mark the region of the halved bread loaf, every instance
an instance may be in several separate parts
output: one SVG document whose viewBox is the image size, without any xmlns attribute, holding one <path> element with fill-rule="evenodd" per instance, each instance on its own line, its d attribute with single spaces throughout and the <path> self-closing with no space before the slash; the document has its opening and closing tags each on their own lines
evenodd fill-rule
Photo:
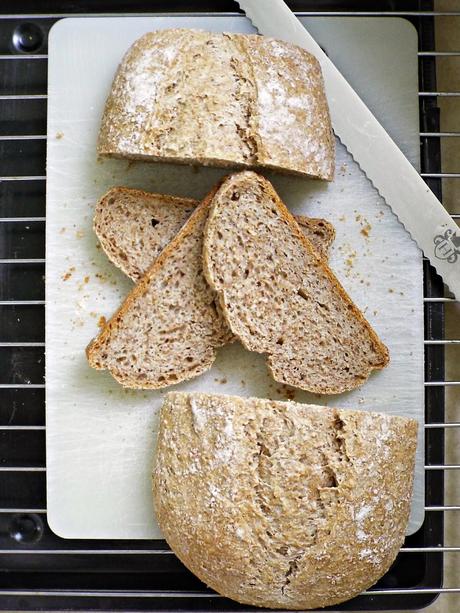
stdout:
<svg viewBox="0 0 460 613">
<path fill-rule="evenodd" d="M 225 596 L 246 604 L 281 609 L 314 609 L 336 604 L 353 597 L 376 582 L 389 569 L 403 542 L 409 516 L 418 425 L 414 420 L 389 415 L 259 399 L 195 393 L 169 393 L 163 403 L 153 475 L 153 493 L 157 520 L 167 541 L 180 560 L 205 583 Z"/>
<path fill-rule="evenodd" d="M 301 48 L 279 40 L 254 35 L 210 33 L 197 30 L 175 29 L 150 32 L 138 39 L 126 53 L 115 76 L 102 118 L 97 151 L 103 156 L 217 166 L 271 168 L 300 175 L 331 180 L 333 176 L 335 147 L 320 66 L 316 58 Z"/>
<path fill-rule="evenodd" d="M 249 350 L 267 354 L 267 363 L 275 380 L 313 392 L 326 394 L 339 393 L 356 388 L 367 379 L 372 370 L 383 368 L 389 361 L 388 351 L 357 307 L 353 303 L 325 262 L 319 258 L 293 218 L 268 181 L 255 173 L 247 171 L 227 177 L 214 195 L 205 231 L 204 250 L 204 269 L 207 280 L 219 296 L 224 315 L 231 330 Z"/>
<path fill-rule="evenodd" d="M 123 187 L 113 187 L 96 204 L 93 227 L 103 249 L 111 261 L 134 281 L 139 280 L 162 250 L 176 235 L 199 203 L 195 200 L 145 192 L 141 190 Z M 322 257 L 327 258 L 329 249 L 335 237 L 334 227 L 327 220 L 298 216 L 296 219 L 303 232 L 311 241 L 315 249 Z"/>
<path fill-rule="evenodd" d="M 204 201 L 195 211 L 177 235 L 156 260 L 129 294 L 120 308 L 105 326 L 100 334 L 87 348 L 87 357 L 91 367 L 109 370 L 114 378 L 127 388 L 161 388 L 196 376 L 207 370 L 214 361 L 217 347 L 226 343 L 232 335 L 215 305 L 214 293 L 205 280 L 202 268 L 202 246 L 204 225 L 207 217 L 209 201 Z"/>
</svg>

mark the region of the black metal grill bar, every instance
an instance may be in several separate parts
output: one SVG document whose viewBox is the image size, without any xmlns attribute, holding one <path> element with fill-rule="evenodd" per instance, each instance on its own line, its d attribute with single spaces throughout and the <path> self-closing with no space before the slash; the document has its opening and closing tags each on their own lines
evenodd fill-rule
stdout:
<svg viewBox="0 0 460 613">
<path fill-rule="evenodd" d="M 47 555 L 124 555 L 133 555 L 137 556 L 148 555 L 161 555 L 176 556 L 170 549 L 133 549 L 129 548 L 121 549 L 108 548 L 106 549 L 10 549 L 2 549 L 2 554 L 9 555 L 38 555 L 42 556 Z M 460 546 L 456 546 L 448 547 L 441 546 L 437 547 L 401 547 L 399 551 L 403 553 L 460 553 Z"/>
<path fill-rule="evenodd" d="M 22 135 L 0 135 L 0 141 L 28 140 L 46 140 L 46 134 L 26 134 Z M 460 132 L 420 132 L 418 136 L 426 138 L 431 137 L 435 138 L 454 137 L 460 137 Z"/>
<path fill-rule="evenodd" d="M 47 426 L 41 425 L 0 425 L 0 431 L 22 431 L 20 430 L 29 431 L 45 431 Z M 452 428 L 460 428 L 460 422 L 446 422 L 444 423 L 434 423 L 424 424 L 424 429 L 433 429 L 437 428 L 441 429 Z"/>
<path fill-rule="evenodd" d="M 29 100 L 46 99 L 49 97 L 45 94 L 12 94 L 10 95 L 0 95 L 0 100 Z"/>
<path fill-rule="evenodd" d="M 45 305 L 45 301 L 43 300 L 9 300 L 7 301 L 0 301 L 0 306 L 38 306 Z"/>
<path fill-rule="evenodd" d="M 22 264 L 26 265 L 31 264 L 44 264 L 46 260 L 44 259 L 46 258 L 0 258 L 0 264 Z"/>
<path fill-rule="evenodd" d="M 350 16 L 355 17 L 425 17 L 447 16 L 460 17 L 460 11 L 408 11 L 358 11 L 354 10 L 346 11 L 306 11 L 296 10 L 295 14 L 299 17 L 311 16 L 312 17 L 346 17 Z M 52 13 L 0 14 L 0 19 L 19 19 L 23 20 L 32 19 L 58 19 L 68 17 L 119 17 L 124 15 L 115 12 L 73 13 L 61 12 L 63 13 Z M 178 11 L 178 12 L 159 11 L 151 12 L 129 12 L 129 17 L 144 17 L 153 16 L 162 17 L 169 16 L 173 17 L 184 16 L 190 16 L 190 13 Z M 219 12 L 194 10 L 193 15 L 220 17 L 237 16 L 242 14 L 236 11 L 225 11 Z"/>
<path fill-rule="evenodd" d="M 46 140 L 46 135 L 44 134 L 39 134 L 35 135 L 31 134 L 33 135 L 4 135 L 0 136 L 0 141 L 11 141 L 32 140 Z"/>
<path fill-rule="evenodd" d="M 0 383 L 0 389 L 43 389 L 45 388 L 45 384 L 33 383 L 26 383 L 22 384 L 14 383 L 9 384 L 7 383 Z"/>
<path fill-rule="evenodd" d="M 458 97 L 460 96 L 460 92 L 456 91 L 420 91 L 418 95 L 421 97 Z"/>
<path fill-rule="evenodd" d="M 21 508 L 9 508 L 5 507 L 0 509 L 0 514 L 47 514 L 47 508 L 29 508 L 25 507 Z M 460 511 L 460 505 L 450 505 L 448 506 L 425 506 L 424 508 L 425 512 L 439 512 Z M 39 551 L 34 549 L 34 552 Z"/>
<path fill-rule="evenodd" d="M 42 466 L 0 466 L 0 473 L 13 472 L 46 472 L 46 467 Z M 424 469 L 433 471 L 454 470 L 460 470 L 460 464 L 452 464 L 450 465 L 424 465 Z"/>
<path fill-rule="evenodd" d="M 128 591 L 116 590 L 110 591 L 94 590 L 3 590 L 0 593 L 6 596 L 60 596 L 84 598 L 89 597 L 112 598 L 116 597 L 133 599 L 134 598 L 173 598 L 220 599 L 224 599 L 224 597 L 214 592 L 184 591 L 146 591 L 132 590 Z M 379 589 L 363 591 L 360 596 L 376 596 L 420 594 L 460 593 L 460 588 L 448 587 L 441 588 L 412 588 L 390 589 Z"/>
<path fill-rule="evenodd" d="M 46 181 L 46 176 L 44 175 L 39 175 L 37 176 L 0 176 L 0 182 L 13 181 Z"/>
<path fill-rule="evenodd" d="M 31 342 L 27 341 L 19 342 L 8 342 L 0 341 L 0 347 L 44 347 L 46 343 L 42 342 Z M 450 346 L 460 345 L 460 339 L 432 339 L 430 340 L 424 340 L 424 345 L 452 345 Z M 29 263 L 24 261 L 14 260 L 15 263 L 19 261 L 21 263 Z M 0 259 L 0 264 L 5 262 Z"/>
</svg>

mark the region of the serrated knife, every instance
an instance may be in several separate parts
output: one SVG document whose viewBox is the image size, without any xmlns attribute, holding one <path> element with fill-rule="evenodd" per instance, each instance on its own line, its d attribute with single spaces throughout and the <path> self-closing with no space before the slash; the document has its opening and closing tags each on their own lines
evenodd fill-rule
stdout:
<svg viewBox="0 0 460 613">
<path fill-rule="evenodd" d="M 236 0 L 260 33 L 298 45 L 316 56 L 321 64 L 334 132 L 405 227 L 456 297 L 460 299 L 460 229 L 438 199 L 428 187 L 419 174 L 343 76 L 305 28 L 282 0 Z"/>
</svg>

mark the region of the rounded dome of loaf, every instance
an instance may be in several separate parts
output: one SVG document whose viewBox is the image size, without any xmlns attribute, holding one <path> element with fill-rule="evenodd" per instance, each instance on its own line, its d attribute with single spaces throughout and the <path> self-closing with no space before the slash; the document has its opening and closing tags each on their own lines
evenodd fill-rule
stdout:
<svg viewBox="0 0 460 613">
<path fill-rule="evenodd" d="M 403 542 L 409 515 L 417 433 L 417 422 L 402 417 L 259 399 L 247 399 L 197 393 L 170 393 L 162 408 L 153 484 L 156 515 L 166 540 L 183 563 L 205 583 L 223 595 L 245 604 L 282 609 L 310 609 L 333 605 L 353 597 L 372 585 L 388 570 Z"/>
</svg>

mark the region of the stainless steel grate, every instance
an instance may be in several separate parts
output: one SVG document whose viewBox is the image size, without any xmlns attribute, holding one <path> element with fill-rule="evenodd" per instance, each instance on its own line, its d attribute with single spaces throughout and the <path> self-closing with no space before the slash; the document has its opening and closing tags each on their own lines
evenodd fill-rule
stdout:
<svg viewBox="0 0 460 613">
<path fill-rule="evenodd" d="M 56 20 L 68 16 L 119 15 L 109 8 L 98 13 L 67 13 L 58 11 L 66 3 L 48 2 L 57 9 L 51 14 L 20 14 L 0 15 L 0 176 L 0 259 L 0 559 L 0 609 L 171 610 L 243 610 L 208 590 L 187 573 L 161 541 L 124 542 L 120 541 L 75 541 L 58 539 L 46 525 L 44 434 L 44 267 L 46 96 L 47 31 Z M 452 526 L 459 523 L 460 499 L 450 501 L 442 488 L 448 476 L 451 491 L 460 490 L 460 457 L 454 449 L 459 444 L 460 415 L 453 404 L 459 396 L 460 370 L 454 371 L 460 339 L 460 303 L 443 293 L 443 285 L 425 260 L 426 441 L 426 520 L 421 532 L 407 539 L 392 574 L 343 609 L 419 609 L 439 594 L 448 599 L 453 611 L 460 591 L 460 583 L 442 583 L 442 560 L 460 553 L 460 545 L 443 538 L 443 525 Z M 314 3 L 292 2 L 299 14 L 312 16 L 401 17 L 410 19 L 418 29 L 420 45 L 419 57 L 422 165 L 422 175 L 436 194 L 460 178 L 460 170 L 440 165 L 440 154 L 444 142 L 460 137 L 460 92 L 436 85 L 436 64 L 440 61 L 460 61 L 460 52 L 434 47 L 435 19 L 443 18 L 455 19 L 460 29 L 460 11 L 431 11 L 431 3 L 420 0 L 412 2 L 375 2 L 375 11 L 346 10 L 353 2 L 330 2 L 330 11 L 299 10 Z M 13 33 L 29 22 L 37 26 L 37 42 L 31 53 L 12 45 Z M 439 123 L 439 107 L 442 99 L 457 102 L 457 124 L 444 129 Z M 143 16 L 162 6 L 160 2 L 114 3 L 118 11 Z M 206 11 L 233 8 L 232 2 L 190 2 L 186 8 Z M 444 317 L 457 337 L 444 338 Z M 454 219 L 460 219 L 460 212 L 447 203 Z M 451 432 L 456 436 L 447 438 L 447 455 L 444 461 L 444 441 Z M 444 397 L 452 404 L 444 414 Z M 405 10 L 385 10 L 387 6 L 409 8 Z M 14 11 L 20 10 L 20 1 L 14 3 Z M 444 373 L 449 371 L 454 379 L 447 380 Z"/>
</svg>

